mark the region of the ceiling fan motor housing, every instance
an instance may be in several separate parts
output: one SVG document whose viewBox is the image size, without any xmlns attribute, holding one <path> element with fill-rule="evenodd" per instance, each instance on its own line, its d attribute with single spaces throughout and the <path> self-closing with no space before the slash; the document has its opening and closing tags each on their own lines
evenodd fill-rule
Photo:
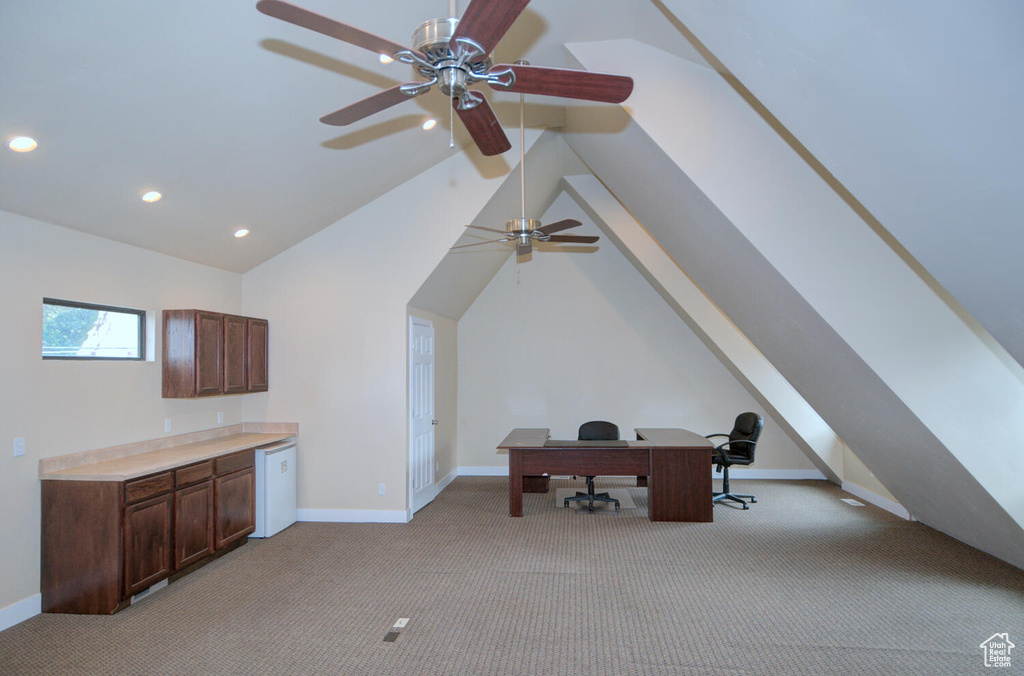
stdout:
<svg viewBox="0 0 1024 676">
<path fill-rule="evenodd" d="M 460 97 L 467 91 L 467 84 L 487 78 L 486 72 L 493 65 L 490 56 L 471 61 L 461 62 L 458 54 L 453 53 L 450 47 L 450 41 L 460 20 L 454 17 L 429 20 L 419 25 L 413 33 L 412 40 L 412 47 L 426 56 L 433 69 L 429 69 L 422 65 L 413 65 L 422 75 L 431 80 L 436 74 L 439 89 L 445 96 Z"/>
<path fill-rule="evenodd" d="M 547 239 L 542 231 L 539 230 L 542 225 L 541 220 L 526 218 L 517 218 L 506 221 L 506 231 L 513 237 L 517 239 L 524 244 L 528 242 L 531 238 L 543 241 Z"/>
</svg>

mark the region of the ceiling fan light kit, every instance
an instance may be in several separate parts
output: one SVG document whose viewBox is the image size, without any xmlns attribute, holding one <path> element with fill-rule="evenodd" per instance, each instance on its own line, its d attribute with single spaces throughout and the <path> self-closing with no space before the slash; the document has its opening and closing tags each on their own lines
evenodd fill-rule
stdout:
<svg viewBox="0 0 1024 676">
<path fill-rule="evenodd" d="M 511 145 L 486 98 L 469 87 L 482 81 L 495 90 L 579 99 L 599 102 L 622 103 L 631 94 L 633 83 L 629 77 L 580 70 L 537 67 L 523 64 L 492 64 L 491 52 L 528 4 L 530 0 L 472 0 L 461 18 L 450 17 L 425 21 L 414 31 L 412 49 L 281 0 L 260 0 L 256 6 L 264 14 L 335 38 L 410 65 L 425 81 L 400 84 L 322 117 L 321 122 L 332 125 L 347 125 L 427 92 L 435 85 L 442 94 L 451 99 L 453 108 L 484 155 L 498 155 L 510 149 Z"/>
</svg>

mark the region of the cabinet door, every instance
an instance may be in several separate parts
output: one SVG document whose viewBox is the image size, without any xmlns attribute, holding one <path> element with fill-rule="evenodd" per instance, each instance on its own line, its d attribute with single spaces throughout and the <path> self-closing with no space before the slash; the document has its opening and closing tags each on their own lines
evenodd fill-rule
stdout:
<svg viewBox="0 0 1024 676">
<path fill-rule="evenodd" d="M 224 342 L 224 393 L 241 393 L 247 391 L 247 380 L 246 375 L 247 367 L 248 319 L 231 315 L 226 315 L 223 320 Z"/>
<path fill-rule="evenodd" d="M 253 467 L 214 478 L 215 526 L 215 548 L 219 549 L 255 531 L 255 472 Z"/>
<path fill-rule="evenodd" d="M 175 491 L 174 566 L 176 570 L 183 568 L 213 552 L 213 484 L 210 479 L 195 485 Z"/>
<path fill-rule="evenodd" d="M 223 315 L 201 311 L 196 313 L 196 353 L 195 357 L 196 365 L 196 395 L 221 394 L 223 387 Z"/>
<path fill-rule="evenodd" d="M 124 567 L 124 587 L 125 597 L 134 595 L 170 575 L 172 563 L 172 550 L 171 541 L 174 497 L 173 492 L 135 504 L 127 506 L 124 513 L 123 545 Z"/>
<path fill-rule="evenodd" d="M 249 318 L 248 323 L 248 338 L 247 389 L 251 392 L 268 390 L 268 351 L 269 325 L 267 320 Z"/>
</svg>

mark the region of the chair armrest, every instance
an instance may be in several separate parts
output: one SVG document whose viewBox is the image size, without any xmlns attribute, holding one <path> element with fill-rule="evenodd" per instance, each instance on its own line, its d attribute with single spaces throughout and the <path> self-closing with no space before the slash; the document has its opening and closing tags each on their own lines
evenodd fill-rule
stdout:
<svg viewBox="0 0 1024 676">
<path fill-rule="evenodd" d="M 728 437 L 729 435 L 725 433 L 718 433 L 714 434 L 706 435 L 705 438 L 710 439 L 716 437 Z"/>
<path fill-rule="evenodd" d="M 751 444 L 756 447 L 756 441 L 746 440 L 737 440 L 725 442 L 715 447 L 713 451 L 713 455 L 718 454 L 727 461 L 732 462 L 734 458 L 729 455 L 729 452 L 732 444 Z M 748 460 L 745 456 L 742 460 Z"/>
</svg>

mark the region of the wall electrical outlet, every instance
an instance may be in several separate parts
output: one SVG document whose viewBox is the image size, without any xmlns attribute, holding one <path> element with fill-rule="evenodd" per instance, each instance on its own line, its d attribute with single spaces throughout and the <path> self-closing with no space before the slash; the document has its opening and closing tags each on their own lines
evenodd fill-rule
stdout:
<svg viewBox="0 0 1024 676">
<path fill-rule="evenodd" d="M 164 424 L 164 432 L 166 433 L 170 433 L 172 428 L 172 420 L 170 419 L 165 419 Z"/>
<path fill-rule="evenodd" d="M 378 483 L 378 494 L 383 497 L 386 493 L 386 488 L 384 483 L 380 483 L 379 485 Z"/>
<path fill-rule="evenodd" d="M 15 438 L 13 441 L 13 456 L 16 457 L 23 456 L 25 453 L 25 442 L 24 438 Z"/>
<path fill-rule="evenodd" d="M 223 412 L 217 412 L 217 423 L 222 425 L 223 421 Z"/>
</svg>

